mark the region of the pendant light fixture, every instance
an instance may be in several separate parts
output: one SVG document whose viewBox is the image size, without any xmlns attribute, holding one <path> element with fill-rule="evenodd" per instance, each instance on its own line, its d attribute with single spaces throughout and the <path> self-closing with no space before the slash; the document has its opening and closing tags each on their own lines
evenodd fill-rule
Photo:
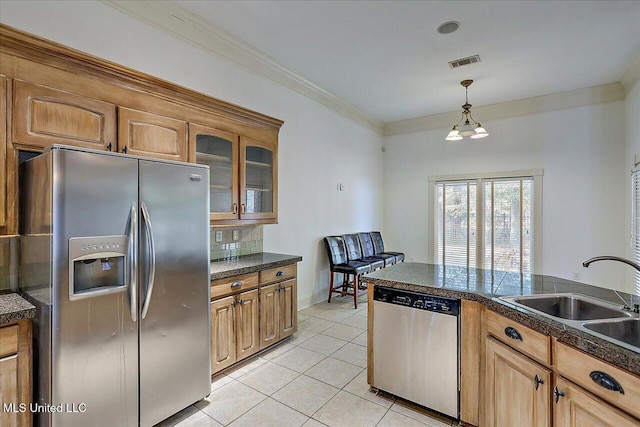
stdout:
<svg viewBox="0 0 640 427">
<path fill-rule="evenodd" d="M 463 139 L 463 137 L 469 137 L 472 139 L 478 139 L 483 138 L 489 135 L 485 128 L 483 128 L 481 124 L 473 119 L 470 112 L 471 105 L 468 101 L 468 88 L 473 82 L 473 80 L 464 80 L 460 83 L 465 89 L 465 103 L 462 107 L 463 109 L 462 116 L 459 122 L 453 126 L 452 130 L 449 133 L 446 138 L 447 141 L 458 141 Z"/>
</svg>

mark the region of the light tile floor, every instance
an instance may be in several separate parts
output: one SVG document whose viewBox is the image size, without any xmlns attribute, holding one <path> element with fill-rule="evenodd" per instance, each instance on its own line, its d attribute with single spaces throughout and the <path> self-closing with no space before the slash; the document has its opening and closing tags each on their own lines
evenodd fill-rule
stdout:
<svg viewBox="0 0 640 427">
<path fill-rule="evenodd" d="M 444 427 L 458 424 L 388 395 L 370 393 L 366 373 L 367 303 L 364 295 L 359 298 L 358 310 L 354 310 L 352 297 L 334 297 L 331 303 L 322 302 L 299 311 L 298 332 L 291 338 L 214 380 L 209 397 L 189 407 L 158 425 L 162 427 L 177 426 L 183 427 L 236 426 L 303 426 L 307 427 L 322 426 L 348 427 L 367 426 L 389 427 L 414 426 Z"/>
</svg>

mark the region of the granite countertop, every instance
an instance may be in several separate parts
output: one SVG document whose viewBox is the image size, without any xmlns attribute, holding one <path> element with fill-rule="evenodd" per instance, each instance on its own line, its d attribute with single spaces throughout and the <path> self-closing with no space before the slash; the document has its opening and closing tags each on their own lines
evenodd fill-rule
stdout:
<svg viewBox="0 0 640 427">
<path fill-rule="evenodd" d="M 9 293 L 5 294 L 0 294 L 0 325 L 7 323 L 33 318 L 35 315 L 36 308 L 16 293 Z"/>
<path fill-rule="evenodd" d="M 302 261 L 302 256 L 263 252 L 260 253 L 220 260 L 211 262 L 211 280 L 220 279 L 259 271 L 264 269 L 273 268 Z"/>
<path fill-rule="evenodd" d="M 621 297 L 629 303 L 631 295 L 607 289 L 549 276 L 515 273 L 502 271 L 407 262 L 399 264 L 365 275 L 363 280 L 374 284 L 445 297 L 475 301 L 504 316 L 527 326 L 544 334 L 556 337 L 559 341 L 580 349 L 590 354 L 636 374 L 640 376 L 640 353 L 626 348 L 581 330 L 526 309 L 515 306 L 498 298 L 504 296 L 516 296 L 552 293 L 579 293 L 615 304 L 622 305 Z"/>
</svg>

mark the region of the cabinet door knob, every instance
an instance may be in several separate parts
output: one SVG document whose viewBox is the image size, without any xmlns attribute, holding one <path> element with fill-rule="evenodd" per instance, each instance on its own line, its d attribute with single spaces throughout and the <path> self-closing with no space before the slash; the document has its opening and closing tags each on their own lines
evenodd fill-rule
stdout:
<svg viewBox="0 0 640 427">
<path fill-rule="evenodd" d="M 534 380 L 535 382 L 535 390 L 539 390 L 538 389 L 541 384 L 544 384 L 544 380 L 540 379 L 536 373 Z"/>
<path fill-rule="evenodd" d="M 234 281 L 235 282 L 232 282 L 231 286 L 232 290 L 234 288 L 240 287 L 242 286 L 242 282 L 240 281 Z"/>
<path fill-rule="evenodd" d="M 616 391 L 622 394 L 625 394 L 623 389 L 621 385 L 611 376 L 601 371 L 592 371 L 589 375 L 593 382 L 602 387 L 612 391 Z"/>
<path fill-rule="evenodd" d="M 238 302 L 239 305 L 242 305 L 243 301 L 241 298 Z"/>
<path fill-rule="evenodd" d="M 234 301 L 236 300 L 232 301 L 230 305 L 232 306 L 230 307 L 235 307 L 236 305 L 236 301 Z"/>
<path fill-rule="evenodd" d="M 285 276 L 283 275 L 285 274 L 284 271 L 278 271 L 276 274 L 277 277 Z"/>
<path fill-rule="evenodd" d="M 241 214 L 243 214 L 243 216 L 246 212 L 245 204 L 243 202 L 241 205 Z"/>
<path fill-rule="evenodd" d="M 127 154 L 128 150 L 127 146 L 125 145 L 122 151 L 124 154 Z"/>
<path fill-rule="evenodd" d="M 232 212 L 233 214 L 237 214 L 238 212 L 238 207 L 237 203 L 233 203 L 232 208 Z"/>
<path fill-rule="evenodd" d="M 556 405 L 558 402 L 560 397 L 564 397 L 566 393 L 559 391 L 557 387 L 554 387 L 553 395 L 554 395 Z"/>
<path fill-rule="evenodd" d="M 110 141 L 107 146 L 107 151 L 112 151 L 112 144 Z"/>
<path fill-rule="evenodd" d="M 512 339 L 522 341 L 524 340 L 518 330 L 512 327 L 506 327 L 504 331 L 506 336 L 507 336 Z"/>
</svg>

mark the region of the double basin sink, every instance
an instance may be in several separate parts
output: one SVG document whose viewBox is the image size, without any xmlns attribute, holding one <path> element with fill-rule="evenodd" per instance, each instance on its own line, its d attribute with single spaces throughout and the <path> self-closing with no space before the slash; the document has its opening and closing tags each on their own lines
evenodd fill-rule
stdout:
<svg viewBox="0 0 640 427">
<path fill-rule="evenodd" d="M 514 305 L 550 318 L 572 327 L 584 330 L 599 337 L 637 352 L 640 352 L 640 314 L 624 309 L 617 305 L 579 294 L 563 293 L 526 296 L 504 297 L 499 298 Z"/>
</svg>

